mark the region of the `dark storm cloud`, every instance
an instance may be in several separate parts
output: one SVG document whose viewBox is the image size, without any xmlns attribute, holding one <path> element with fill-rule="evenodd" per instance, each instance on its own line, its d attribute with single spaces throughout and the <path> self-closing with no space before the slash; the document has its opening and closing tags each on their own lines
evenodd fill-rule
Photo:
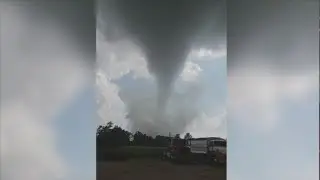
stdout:
<svg viewBox="0 0 320 180">
<path fill-rule="evenodd" d="M 71 37 L 73 42 L 79 49 L 78 53 L 82 55 L 88 62 L 90 66 L 93 66 L 95 61 L 95 52 L 96 38 L 95 34 L 96 30 L 96 23 L 94 9 L 95 9 L 93 1 L 83 0 L 70 0 L 64 1 L 42 0 L 23 1 L 21 0 L 13 0 L 7 2 L 13 5 L 22 7 L 30 16 L 30 22 L 37 21 L 42 21 L 45 27 L 45 22 L 49 24 L 55 24 L 60 30 L 60 28 L 67 32 L 69 37 Z"/>
<path fill-rule="evenodd" d="M 247 0 L 243 1 L 228 1 L 228 29 L 227 33 L 228 47 L 228 68 L 230 70 L 239 66 L 244 67 L 249 64 L 261 66 L 277 72 L 294 72 L 318 68 L 319 54 L 319 37 L 318 33 L 319 1 L 312 0 L 306 1 L 290 1 L 286 0 L 274 1 L 262 1 Z"/>
<path fill-rule="evenodd" d="M 158 1 L 140 0 L 129 1 L 125 0 L 98 1 L 98 28 L 103 31 L 108 41 L 118 40 L 119 38 L 126 37 L 134 41 L 143 49 L 148 63 L 148 69 L 156 78 L 158 85 L 158 106 L 161 112 L 167 101 L 176 77 L 182 70 L 187 54 L 193 46 L 200 46 L 212 48 L 225 43 L 225 1 L 221 0 L 200 0 L 196 1 L 190 0 L 164 0 Z"/>
</svg>

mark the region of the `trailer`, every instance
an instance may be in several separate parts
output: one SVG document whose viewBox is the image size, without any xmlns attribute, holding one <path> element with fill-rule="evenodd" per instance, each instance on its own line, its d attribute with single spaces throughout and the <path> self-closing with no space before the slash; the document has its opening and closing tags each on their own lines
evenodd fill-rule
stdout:
<svg viewBox="0 0 320 180">
<path fill-rule="evenodd" d="M 212 162 L 221 164 L 225 164 L 226 162 L 226 149 L 227 143 L 225 139 L 217 137 L 205 137 L 207 138 L 202 138 L 180 139 L 172 139 L 170 143 L 170 145 L 167 149 L 163 154 L 163 158 L 166 159 L 175 160 L 179 159 L 180 160 L 191 160 L 198 159 L 204 160 L 208 162 Z"/>
<path fill-rule="evenodd" d="M 201 138 L 191 139 L 187 140 L 187 146 L 190 150 L 190 153 L 194 155 L 205 157 L 207 160 L 212 161 L 218 163 L 225 163 L 226 161 L 226 149 L 227 143 L 225 139 L 217 137 L 209 137 L 205 138 Z"/>
</svg>

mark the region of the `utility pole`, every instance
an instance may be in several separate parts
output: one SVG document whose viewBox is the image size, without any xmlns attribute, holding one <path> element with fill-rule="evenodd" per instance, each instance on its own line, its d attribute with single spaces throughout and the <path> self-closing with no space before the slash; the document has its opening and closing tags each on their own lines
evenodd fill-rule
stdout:
<svg viewBox="0 0 320 180">
<path fill-rule="evenodd" d="M 171 132 L 169 132 L 169 135 L 170 145 L 172 145 L 172 141 Z"/>
</svg>

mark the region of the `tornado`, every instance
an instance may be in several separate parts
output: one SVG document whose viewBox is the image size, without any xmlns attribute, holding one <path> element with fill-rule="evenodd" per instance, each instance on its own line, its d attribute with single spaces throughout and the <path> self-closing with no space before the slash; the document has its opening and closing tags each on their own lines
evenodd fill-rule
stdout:
<svg viewBox="0 0 320 180">
<path fill-rule="evenodd" d="M 215 37 L 225 37 L 218 32 L 224 32 L 225 25 L 222 16 L 224 16 L 225 0 L 160 0 L 156 1 L 144 0 L 109 0 L 105 1 L 101 0 L 97 3 L 98 15 L 102 21 L 99 26 L 104 32 L 109 41 L 125 37 L 131 39 L 143 49 L 148 65 L 149 72 L 155 77 L 157 84 L 158 90 L 157 94 L 158 118 L 163 114 L 167 103 L 173 88 L 173 84 L 182 70 L 187 56 L 191 48 L 196 45 L 207 46 L 212 46 L 212 42 L 217 42 Z M 118 35 L 120 31 L 123 35 Z M 223 21 L 219 22 L 220 18 Z"/>
</svg>

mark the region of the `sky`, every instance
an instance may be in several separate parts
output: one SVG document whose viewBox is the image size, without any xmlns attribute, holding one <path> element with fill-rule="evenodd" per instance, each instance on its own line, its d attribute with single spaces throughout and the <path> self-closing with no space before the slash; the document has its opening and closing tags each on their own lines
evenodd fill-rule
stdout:
<svg viewBox="0 0 320 180">
<path fill-rule="evenodd" d="M 196 49 L 190 53 L 183 70 L 176 83 L 173 104 L 183 97 L 188 102 L 195 102 L 198 111 L 184 131 L 189 132 L 194 136 L 223 136 L 228 138 L 228 180 L 266 179 L 283 180 L 319 179 L 319 156 L 318 149 L 319 105 L 318 37 L 318 17 L 318 5 L 293 3 L 283 13 L 273 12 L 279 21 L 275 21 L 260 4 L 251 4 L 257 8 L 245 9 L 246 2 L 239 6 L 238 15 L 228 15 L 230 20 L 228 34 L 228 50 L 225 46 L 209 51 Z M 31 18 L 28 9 L 6 6 L 1 2 L 1 116 L 1 180 L 42 179 L 95 179 L 95 133 L 97 125 L 106 123 L 95 118 L 97 111 L 104 118 L 109 119 L 126 128 L 130 128 L 130 123 L 124 118 L 127 111 L 126 103 L 142 99 L 148 94 L 147 101 L 152 102 L 155 86 L 154 80 L 146 68 L 146 61 L 142 58 L 140 49 L 127 39 L 116 43 L 106 43 L 97 29 L 97 58 L 98 68 L 96 77 L 92 77 L 91 69 L 87 67 L 87 58 L 78 53 L 80 48 L 69 35 L 66 27 L 47 24 L 40 19 Z M 97 109 L 95 102 L 96 88 L 102 90 L 101 99 L 104 105 Z M 289 39 L 294 44 L 285 51 L 279 52 L 282 47 L 279 43 Z M 264 28 L 253 25 L 259 18 L 264 18 Z M 248 15 L 262 11 L 267 13 L 248 19 Z M 246 27 L 237 25 L 235 21 L 246 23 Z M 176 106 L 183 110 L 191 106 Z M 97 86 L 93 86 L 92 79 L 96 79 Z M 255 33 L 243 33 L 253 29 Z M 245 42 L 241 47 L 239 42 Z M 124 95 L 120 98 L 118 92 Z M 287 45 L 292 43 L 282 42 Z M 264 29 L 268 29 L 267 35 Z"/>
<path fill-rule="evenodd" d="M 152 76 L 148 71 L 147 64 L 141 54 L 141 57 L 132 55 L 139 50 L 130 49 L 131 51 L 123 48 L 133 46 L 130 41 L 125 41 L 117 43 L 108 43 L 99 37 L 99 30 L 97 33 L 97 52 L 99 68 L 98 85 L 101 89 L 102 96 L 105 101 L 100 107 L 99 112 L 101 112 L 100 116 L 105 120 L 111 120 L 125 129 L 131 130 L 131 126 L 130 119 L 125 118 L 127 112 L 126 108 L 126 100 L 129 102 L 131 98 L 138 101 L 149 97 L 153 102 L 156 97 L 155 91 L 156 85 Z M 190 119 L 193 123 L 188 124 L 186 128 L 175 133 L 184 133 L 189 132 L 195 136 L 226 136 L 226 127 L 220 126 L 221 121 L 225 121 L 224 119 L 226 108 L 227 69 L 226 56 L 226 48 L 223 47 L 215 52 L 203 49 L 195 50 L 189 54 L 184 68 L 175 85 L 175 93 L 182 93 L 182 97 L 187 101 L 194 97 L 198 104 L 191 108 L 197 108 L 197 115 L 194 119 Z M 143 101 L 141 107 L 141 118 L 152 118 L 154 117 L 143 114 L 144 108 L 155 106 L 156 101 L 152 104 L 143 105 Z M 171 107 L 177 109 L 180 107 L 184 110 L 184 106 L 179 104 Z M 128 99 L 119 96 L 119 91 L 127 95 Z M 170 100 L 175 101 L 179 94 L 171 96 Z M 149 120 L 147 119 L 140 123 L 138 129 Z M 127 55 L 122 56 L 113 52 L 127 53 Z M 115 60 L 109 57 L 111 53 L 115 54 Z M 209 125 L 217 127 L 208 129 L 204 128 Z M 140 130 L 148 131 L 148 127 Z M 110 52 L 104 49 L 110 49 L 114 51 Z M 165 132 L 163 135 L 169 134 L 169 132 Z M 184 95 L 185 91 L 190 93 Z M 220 117 L 215 120 L 215 116 Z M 209 122 L 212 124 L 207 124 Z"/>
<path fill-rule="evenodd" d="M 1 36 L 1 144 L 1 179 L 10 180 L 32 179 L 37 180 L 43 179 L 52 180 L 81 179 L 86 180 L 95 178 L 95 131 L 96 125 L 93 115 L 96 109 L 94 105 L 93 75 L 88 59 L 89 55 L 80 53 L 83 47 L 76 45 L 82 40 L 75 41 L 71 33 L 75 33 L 58 21 L 51 17 L 42 9 L 31 4 L 1 2 L 0 6 Z"/>
<path fill-rule="evenodd" d="M 189 132 L 195 136 L 221 136 L 226 137 L 226 128 L 223 123 L 226 110 L 227 67 L 226 58 L 225 3 L 221 1 L 203 1 L 199 4 L 188 1 L 178 1 L 173 4 L 169 1 L 157 2 L 150 11 L 147 0 L 132 1 L 132 8 L 127 9 L 128 4 L 124 4 L 122 0 L 115 3 L 99 3 L 99 10 L 97 14 L 97 63 L 101 96 L 104 101 L 101 106 L 100 113 L 101 118 L 114 121 L 121 126 L 134 132 L 138 130 L 153 135 L 183 134 Z M 144 12 L 152 12 L 151 16 L 156 18 L 145 18 Z M 209 43 L 203 40 L 205 36 L 214 41 Z M 161 105 L 166 105 L 163 113 Z M 215 49 L 210 49 L 206 46 L 213 46 Z M 117 13 L 124 15 L 118 17 Z M 213 15 L 205 20 L 208 15 Z M 210 129 L 204 128 L 211 125 Z M 115 31 L 119 33 L 110 33 Z M 171 4 L 170 8 L 166 8 Z"/>
<path fill-rule="evenodd" d="M 249 1 L 233 2 L 228 5 L 228 48 L 227 52 L 228 76 L 228 111 L 227 115 L 228 123 L 227 127 L 228 141 L 228 179 L 240 180 L 249 179 L 257 179 L 262 180 L 266 179 L 282 180 L 319 179 L 319 69 L 319 20 L 319 1 L 278 1 L 274 3 L 270 1 Z"/>
</svg>

